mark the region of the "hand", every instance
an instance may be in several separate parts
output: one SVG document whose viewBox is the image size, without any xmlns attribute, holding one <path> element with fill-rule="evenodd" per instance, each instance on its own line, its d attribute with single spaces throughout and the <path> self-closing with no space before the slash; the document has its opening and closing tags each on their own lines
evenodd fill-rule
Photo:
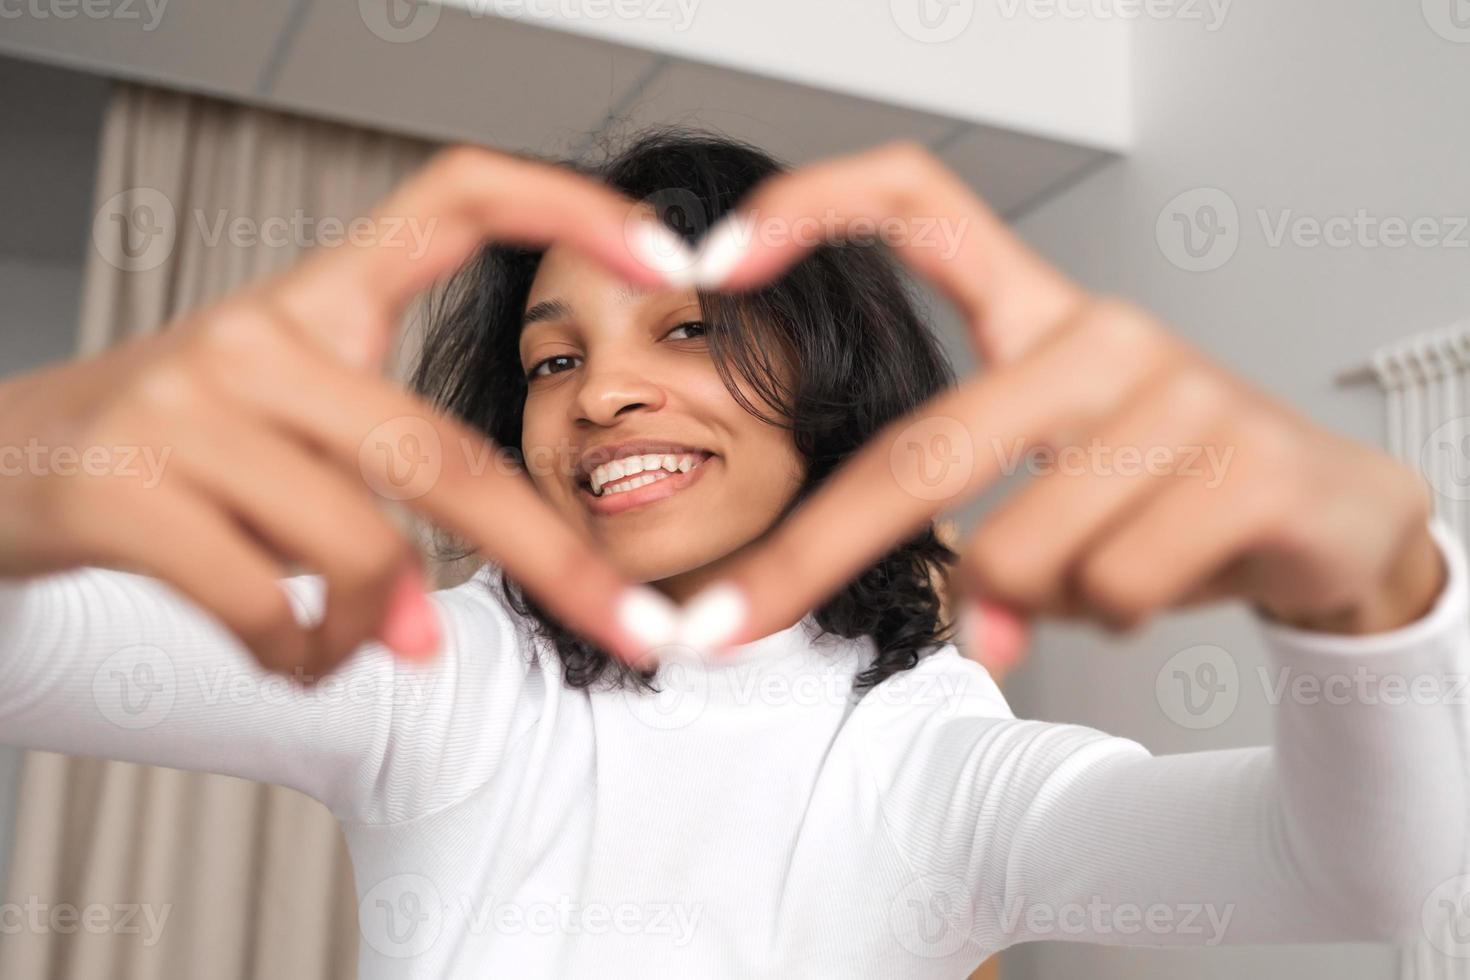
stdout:
<svg viewBox="0 0 1470 980">
<path fill-rule="evenodd" d="M 627 199 L 567 171 L 468 147 L 444 152 L 387 200 L 374 216 L 430 229 L 429 246 L 419 255 L 383 240 L 315 252 L 284 273 L 184 317 L 170 328 L 95 357 L 20 376 L 0 385 L 0 443 L 10 475 L 0 483 L 0 575 L 22 576 L 93 563 L 135 570 L 166 580 L 219 618 L 267 668 L 319 677 L 370 636 L 409 656 L 432 652 L 438 634 L 413 547 L 377 506 L 370 487 L 392 487 L 392 455 L 373 451 L 372 439 L 406 430 L 441 448 L 438 477 L 415 489 L 410 505 L 480 547 L 568 625 L 621 656 L 636 659 L 648 642 L 630 634 L 618 614 L 629 594 L 647 602 L 539 499 L 528 482 L 496 465 L 470 466 L 494 458 L 483 437 L 377 376 L 403 307 L 415 294 L 458 266 L 487 238 L 542 244 L 558 239 L 584 251 L 632 281 L 652 286 L 664 282 L 654 250 L 673 235 L 641 219 Z M 300 628 L 277 581 L 293 562 L 322 573 L 328 588 L 324 618 L 314 630 Z"/>
<path fill-rule="evenodd" d="M 1420 616 L 1442 588 L 1444 570 L 1427 527 L 1429 497 L 1416 475 L 1384 455 L 1323 430 L 1205 358 L 1136 306 L 1089 294 L 1027 249 L 980 200 L 922 149 L 904 144 L 822 163 L 769 181 L 702 244 L 696 274 L 705 288 L 742 289 L 767 281 L 802 256 L 795 234 L 763 234 L 761 229 L 891 227 L 945 219 L 964 232 L 952 257 L 914 238 L 890 242 L 903 262 L 941 288 L 968 322 L 970 341 L 990 368 L 886 427 L 719 583 L 691 602 L 684 642 L 715 647 L 741 643 L 788 625 L 930 519 L 982 490 L 1034 449 L 1055 462 L 981 523 L 964 550 L 956 578 L 960 589 L 1024 613 L 1084 617 L 1125 629 L 1162 610 L 1208 599 L 1241 598 L 1275 618 L 1309 628 L 1358 633 L 1389 629 Z M 947 461 L 930 454 L 948 440 Z"/>
</svg>

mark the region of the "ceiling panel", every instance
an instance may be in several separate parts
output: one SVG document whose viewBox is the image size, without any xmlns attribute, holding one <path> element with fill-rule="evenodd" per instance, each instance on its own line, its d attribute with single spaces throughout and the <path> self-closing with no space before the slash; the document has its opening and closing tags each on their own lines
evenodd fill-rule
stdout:
<svg viewBox="0 0 1470 980">
<path fill-rule="evenodd" d="M 955 127 L 952 120 L 795 84 L 696 63 L 674 61 L 641 89 L 617 122 L 619 129 L 631 129 L 653 124 L 685 124 L 711 129 L 752 142 L 786 162 L 796 164 L 906 136 L 931 144 Z"/>
<path fill-rule="evenodd" d="M 292 0 L 252 0 L 248 3 L 224 3 L 217 0 L 103 0 L 93 3 L 12 3 L 0 26 L 0 52 L 130 77 L 167 82 L 220 94 L 247 95 L 255 89 L 262 67 L 268 63 L 276 41 L 290 20 Z"/>
<path fill-rule="evenodd" d="M 659 56 L 617 45 L 454 8 L 409 5 L 415 16 L 433 14 L 432 22 L 370 23 L 363 12 L 370 4 L 321 1 L 312 5 L 268 95 L 272 102 L 437 139 L 468 139 L 510 150 L 550 153 L 567 153 L 598 128 L 631 89 L 657 65 Z"/>
<path fill-rule="evenodd" d="M 262 0 L 248 6 L 196 0 L 130 0 L 92 9 L 134 11 L 137 17 L 59 19 L 31 13 L 5 20 L 0 48 L 25 57 L 83 66 L 103 74 L 142 79 L 433 139 L 477 141 L 516 151 L 568 156 L 584 149 L 593 133 L 618 135 L 651 124 L 689 124 L 744 138 L 795 164 L 904 137 L 930 145 L 1004 214 L 1016 216 L 1106 156 L 1096 149 L 981 125 L 746 72 L 688 61 L 594 38 L 458 8 L 388 1 Z"/>
<path fill-rule="evenodd" d="M 1059 187 L 1098 163 L 1113 156 L 1106 152 L 1005 130 L 975 126 L 941 148 L 940 157 L 945 163 L 964 177 L 1001 214 L 1014 219 Z"/>
</svg>

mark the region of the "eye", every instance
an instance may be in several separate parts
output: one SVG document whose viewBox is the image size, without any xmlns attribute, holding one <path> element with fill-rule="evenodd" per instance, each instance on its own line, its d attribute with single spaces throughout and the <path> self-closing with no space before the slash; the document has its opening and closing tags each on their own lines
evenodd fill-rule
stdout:
<svg viewBox="0 0 1470 980">
<path fill-rule="evenodd" d="M 671 336 L 678 331 L 685 330 L 692 330 L 697 331 L 696 336 L 704 336 L 707 332 L 707 326 L 701 321 L 687 321 L 676 326 L 669 331 L 666 337 Z M 676 339 L 694 339 L 681 337 Z"/>
<path fill-rule="evenodd" d="M 575 355 L 556 355 L 542 359 L 527 370 L 526 376 L 528 380 L 540 376 L 546 376 L 570 369 L 570 365 L 558 366 L 577 359 Z M 542 368 L 548 369 L 543 375 Z"/>
</svg>

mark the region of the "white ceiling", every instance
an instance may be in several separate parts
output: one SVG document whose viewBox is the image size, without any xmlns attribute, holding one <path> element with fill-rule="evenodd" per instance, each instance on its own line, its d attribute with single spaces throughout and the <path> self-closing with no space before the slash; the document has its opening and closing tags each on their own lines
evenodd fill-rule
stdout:
<svg viewBox="0 0 1470 980">
<path fill-rule="evenodd" d="M 929 145 L 1003 213 L 1018 214 L 1108 155 L 1101 150 L 651 52 L 644 49 L 451 7 L 433 8 L 432 30 L 405 35 L 371 22 L 368 11 L 375 0 L 256 0 L 248 4 L 169 0 L 153 25 L 145 0 L 135 0 L 136 19 L 60 19 L 28 15 L 6 20 L 0 51 L 116 77 L 135 79 L 438 139 L 479 141 L 511 150 L 557 155 L 575 152 L 598 134 L 654 123 L 689 123 L 748 139 L 792 163 L 904 136 Z"/>
</svg>

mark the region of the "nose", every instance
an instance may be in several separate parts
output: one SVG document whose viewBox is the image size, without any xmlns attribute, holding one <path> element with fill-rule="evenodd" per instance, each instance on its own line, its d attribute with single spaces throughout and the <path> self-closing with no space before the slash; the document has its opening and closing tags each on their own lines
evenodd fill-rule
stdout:
<svg viewBox="0 0 1470 980">
<path fill-rule="evenodd" d="M 589 363 L 584 366 L 581 386 L 573 403 L 574 421 L 606 426 L 614 424 L 621 417 L 639 410 L 657 410 L 665 404 L 665 391 L 634 366 L 624 361 L 618 364 L 606 363 L 599 367 Z"/>
</svg>

